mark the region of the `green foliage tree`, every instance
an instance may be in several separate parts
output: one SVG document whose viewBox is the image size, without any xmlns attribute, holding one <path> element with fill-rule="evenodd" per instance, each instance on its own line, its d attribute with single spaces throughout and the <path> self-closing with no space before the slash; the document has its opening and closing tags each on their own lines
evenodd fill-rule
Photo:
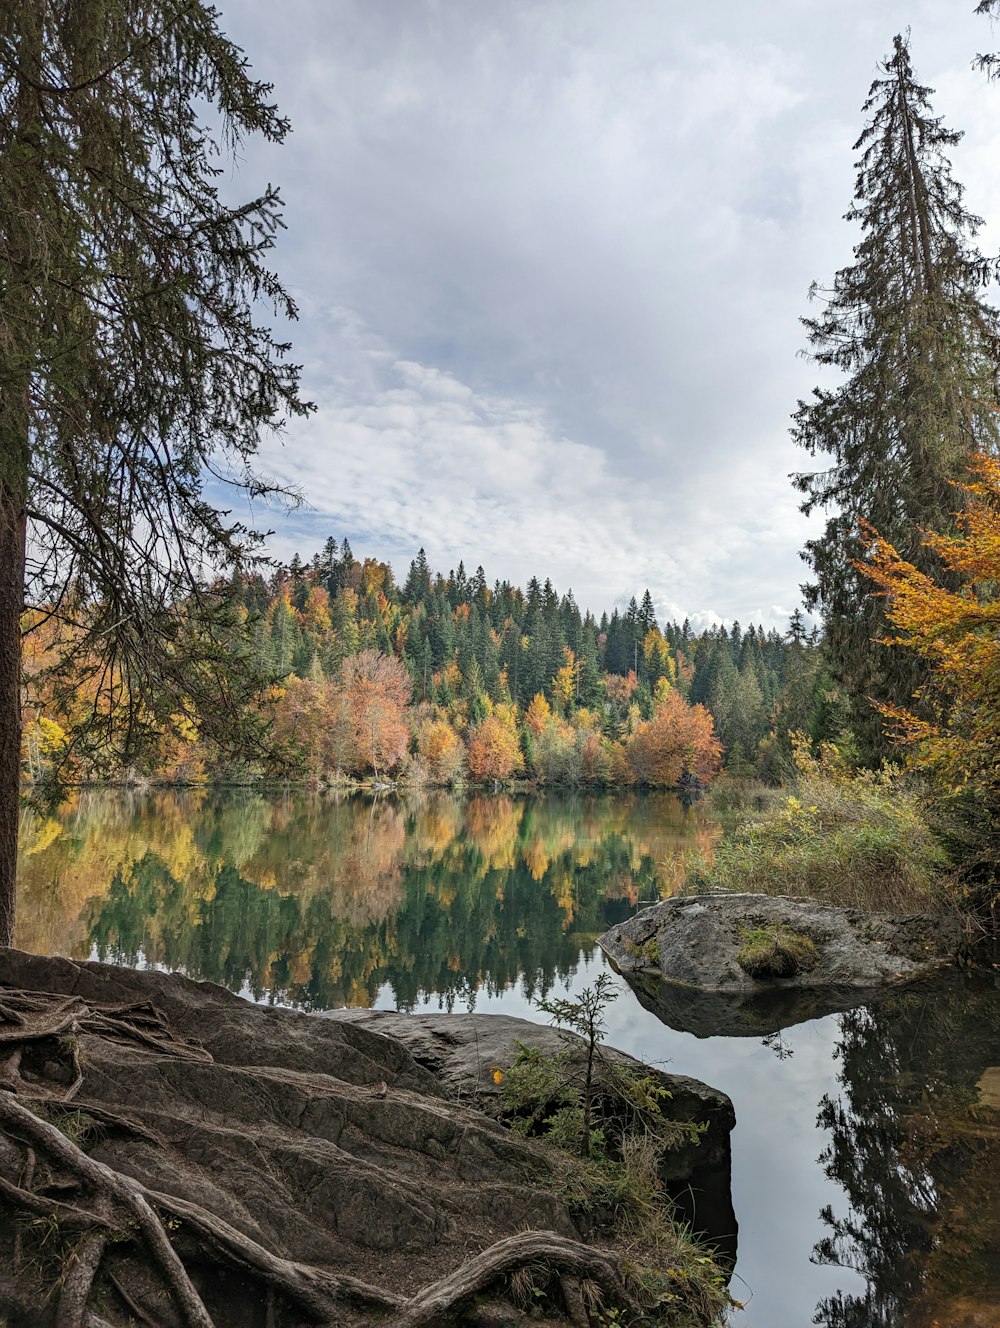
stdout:
<svg viewBox="0 0 1000 1328">
<path fill-rule="evenodd" d="M 589 1157 L 592 1143 L 591 1125 L 593 1105 L 595 1065 L 599 1045 L 606 1035 L 605 1010 L 618 996 L 612 976 L 606 972 L 598 975 L 593 986 L 584 989 L 576 1001 L 565 998 L 555 998 L 537 1001 L 537 1008 L 548 1015 L 560 1027 L 566 1027 L 583 1038 L 586 1046 L 586 1058 L 579 1127 L 579 1150 L 582 1157 Z"/>
<path fill-rule="evenodd" d="M 298 396 L 298 372 L 253 306 L 263 300 L 277 316 L 294 316 L 294 305 L 264 262 L 280 220 L 280 198 L 272 187 L 238 207 L 220 197 L 221 153 L 252 133 L 280 142 L 288 128 L 240 51 L 218 30 L 216 11 L 201 0 L 146 5 L 134 0 L 7 0 L 0 10 L 0 701 L 0 942 L 12 938 L 18 809 L 20 628 L 24 606 L 40 604 L 67 624 L 75 665 L 86 659 L 104 703 L 93 708 L 107 739 L 137 743 L 146 725 L 187 694 L 203 694 L 202 720 L 227 714 L 230 643 L 203 569 L 221 574 L 254 547 L 254 535 L 213 507 L 203 488 L 208 475 L 259 496 L 269 488 L 251 471 L 260 431 L 308 409 Z M 197 609 L 198 631 L 184 626 Z"/>
<path fill-rule="evenodd" d="M 816 388 L 810 401 L 799 403 L 792 432 L 796 442 L 824 462 L 823 468 L 795 476 L 807 514 L 817 508 L 829 514 L 823 533 L 807 543 L 804 555 L 815 577 L 807 589 L 807 605 L 825 613 L 827 653 L 835 679 L 844 685 L 852 706 L 851 723 L 868 758 L 877 756 L 885 745 L 880 717 L 869 700 L 906 704 L 925 674 L 918 660 L 872 643 L 885 634 L 884 610 L 852 563 L 859 557 L 858 522 L 868 520 L 905 556 L 927 570 L 929 554 L 919 544 L 922 529 L 948 530 L 955 501 L 951 486 L 974 449 L 996 450 L 1000 437 L 997 412 L 996 370 L 1000 315 L 979 296 L 988 267 L 972 243 L 981 221 L 966 210 L 946 154 L 961 138 L 930 113 L 929 89 L 915 82 L 906 41 L 898 35 L 862 109 L 869 118 L 859 139 L 855 197 L 846 219 L 859 223 L 862 234 L 852 264 L 837 273 L 831 290 L 819 292 L 827 302 L 818 317 L 805 319 L 812 360 L 847 375 L 837 388 Z"/>
</svg>

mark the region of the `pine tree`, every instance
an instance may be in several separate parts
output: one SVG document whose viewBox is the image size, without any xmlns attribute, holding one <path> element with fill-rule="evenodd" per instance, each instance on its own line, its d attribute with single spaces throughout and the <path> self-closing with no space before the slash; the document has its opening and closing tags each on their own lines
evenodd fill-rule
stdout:
<svg viewBox="0 0 1000 1328">
<path fill-rule="evenodd" d="M 272 188 L 239 207 L 224 203 L 218 184 L 225 150 L 253 133 L 280 142 L 288 129 L 241 53 L 217 28 L 217 12 L 202 0 L 166 6 L 127 0 L 5 0 L 0 7 L 0 462 L 0 943 L 9 943 L 12 925 L 19 783 L 20 621 L 26 603 L 82 609 L 73 626 L 75 664 L 89 658 L 103 704 L 94 708 L 108 739 L 129 746 L 179 699 L 203 691 L 205 723 L 227 716 L 226 641 L 216 632 L 199 566 L 226 572 L 254 541 L 202 496 L 205 476 L 214 474 L 258 495 L 269 488 L 252 474 L 259 432 L 306 408 L 297 395 L 297 372 L 271 334 L 271 314 L 294 316 L 294 306 L 264 262 L 280 220 L 280 198 Z M 197 633 L 179 611 L 204 610 Z M 258 323 L 253 316 L 257 300 L 273 307 Z"/>
<path fill-rule="evenodd" d="M 804 555 L 815 577 L 806 590 L 806 606 L 823 610 L 831 669 L 851 695 L 853 724 L 867 754 L 875 757 L 883 748 L 880 721 L 868 698 L 906 703 L 923 677 L 917 662 L 873 643 L 887 630 L 883 609 L 851 562 L 860 557 L 859 524 L 868 521 L 909 559 L 929 560 L 919 541 L 922 528 L 947 529 L 958 500 L 952 487 L 976 447 L 995 450 L 998 440 L 996 370 L 1000 325 L 997 312 L 979 297 L 987 266 L 971 242 L 981 222 L 966 211 L 946 154 L 961 138 L 930 113 L 929 90 L 914 80 L 906 41 L 898 35 L 862 109 L 869 118 L 859 139 L 855 201 L 846 218 L 862 227 L 853 265 L 838 271 L 820 316 L 804 320 L 814 361 L 849 375 L 838 388 L 816 388 L 810 401 L 799 403 L 792 435 L 812 456 L 829 459 L 829 467 L 794 477 L 807 514 L 817 508 L 830 513 L 823 534 L 807 543 Z"/>
<path fill-rule="evenodd" d="M 411 562 L 407 578 L 403 590 L 403 596 L 410 603 L 422 602 L 430 594 L 430 572 L 424 548 L 420 547 L 416 558 Z"/>
<path fill-rule="evenodd" d="M 322 582 L 331 599 L 335 596 L 338 585 L 337 575 L 338 569 L 338 547 L 336 539 L 329 536 L 325 542 L 320 560 Z"/>
<path fill-rule="evenodd" d="M 644 592 L 639 610 L 639 621 L 643 637 L 651 630 L 658 627 L 653 600 L 648 587 Z"/>
</svg>

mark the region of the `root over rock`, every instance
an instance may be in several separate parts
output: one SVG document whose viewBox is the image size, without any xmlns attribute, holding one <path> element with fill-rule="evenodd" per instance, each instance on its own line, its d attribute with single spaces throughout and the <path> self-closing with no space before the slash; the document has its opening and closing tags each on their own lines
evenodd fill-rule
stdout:
<svg viewBox="0 0 1000 1328">
<path fill-rule="evenodd" d="M 144 973 L 0 950 L 0 1317 L 12 1328 L 118 1328 L 141 1323 L 173 1328 L 285 1328 L 298 1324 L 423 1326 L 495 1322 L 513 1277 L 526 1268 L 551 1288 L 552 1323 L 587 1323 L 584 1300 L 630 1311 L 638 1308 L 615 1251 L 583 1240 L 552 1185 L 559 1161 L 477 1111 L 455 1104 L 399 1042 L 359 1025 L 256 1007 L 216 987 L 161 973 Z"/>
</svg>

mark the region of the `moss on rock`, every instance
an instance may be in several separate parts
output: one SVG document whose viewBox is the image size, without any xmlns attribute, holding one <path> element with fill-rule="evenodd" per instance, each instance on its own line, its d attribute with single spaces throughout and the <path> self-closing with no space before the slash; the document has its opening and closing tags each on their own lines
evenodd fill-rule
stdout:
<svg viewBox="0 0 1000 1328">
<path fill-rule="evenodd" d="M 818 959 L 817 947 L 810 938 L 779 924 L 741 928 L 739 933 L 741 944 L 735 960 L 750 977 L 761 979 L 791 977 L 800 972 L 814 967 Z"/>
</svg>

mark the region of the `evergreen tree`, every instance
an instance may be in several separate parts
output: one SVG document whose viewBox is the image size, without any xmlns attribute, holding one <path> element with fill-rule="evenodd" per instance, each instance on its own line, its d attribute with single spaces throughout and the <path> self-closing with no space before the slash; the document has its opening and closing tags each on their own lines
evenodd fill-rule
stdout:
<svg viewBox="0 0 1000 1328">
<path fill-rule="evenodd" d="M 638 604 L 634 595 L 629 602 L 624 620 L 627 644 L 627 669 L 634 670 L 639 677 L 642 663 L 641 658 L 641 647 L 643 635 L 643 629 L 640 620 Z"/>
<path fill-rule="evenodd" d="M 414 604 L 423 601 L 430 592 L 430 572 L 424 548 L 420 547 L 416 558 L 411 562 L 407 578 L 403 588 L 403 596 L 406 601 Z"/>
<path fill-rule="evenodd" d="M 639 620 L 643 637 L 651 630 L 658 627 L 653 601 L 648 587 L 644 592 L 639 610 Z"/>
<path fill-rule="evenodd" d="M 332 600 L 336 593 L 338 586 L 338 547 L 336 539 L 328 537 L 324 544 L 323 552 L 320 556 L 321 572 L 321 582 Z"/>
<path fill-rule="evenodd" d="M 805 320 L 813 360 L 849 375 L 838 388 L 816 388 L 810 401 L 799 403 L 792 437 L 813 456 L 825 459 L 824 469 L 796 476 L 806 514 L 817 508 L 830 513 L 823 534 L 808 542 L 804 555 L 814 571 L 805 601 L 825 614 L 830 665 L 851 696 L 854 725 L 869 757 L 883 747 L 879 717 L 869 699 L 907 703 L 923 676 L 914 659 L 873 644 L 887 630 L 883 608 L 851 563 L 863 555 L 858 526 L 868 521 L 906 557 L 928 569 L 930 556 L 920 545 L 921 529 L 947 530 L 957 499 L 950 482 L 961 476 L 970 453 L 977 447 L 996 450 L 998 439 L 996 373 L 1000 318 L 979 296 L 986 264 L 971 242 L 981 222 L 966 211 L 946 154 L 961 138 L 930 113 L 929 90 L 914 80 L 906 41 L 899 36 L 862 109 L 869 119 L 859 140 L 855 200 L 846 217 L 862 227 L 852 265 L 838 272 L 820 316 Z"/>
<path fill-rule="evenodd" d="M 1000 77 L 1000 54 L 994 53 L 978 54 L 975 63 L 976 67 L 984 70 L 993 79 Z M 1000 0 L 980 0 L 975 12 L 979 14 L 985 14 L 995 19 L 1000 15 Z"/>
<path fill-rule="evenodd" d="M 247 532 L 205 501 L 204 476 L 219 475 L 258 495 L 268 488 L 251 470 L 260 430 L 306 409 L 297 393 L 297 375 L 271 334 L 272 316 L 254 321 L 254 302 L 265 299 L 279 317 L 296 311 L 264 260 L 280 220 L 280 200 L 273 188 L 239 206 L 227 205 L 218 187 L 222 151 L 254 133 L 279 142 L 288 129 L 241 53 L 217 28 L 218 13 L 202 0 L 167 7 L 128 0 L 5 0 L 0 9 L 0 486 L 0 943 L 9 943 L 12 926 L 19 783 L 21 616 L 27 601 L 70 611 L 69 578 L 81 607 L 73 653 L 76 666 L 89 657 L 104 696 L 94 711 L 107 741 L 133 747 L 181 696 L 217 692 L 204 722 L 226 718 L 232 691 L 220 686 L 233 646 L 217 629 L 199 566 L 225 570 L 247 553 Z M 198 632 L 179 619 L 179 605 L 204 611 Z"/>
<path fill-rule="evenodd" d="M 295 653 L 301 643 L 294 613 L 287 599 L 280 597 L 274 605 L 271 617 L 270 640 L 270 662 L 274 673 L 281 678 L 292 670 Z"/>
</svg>

